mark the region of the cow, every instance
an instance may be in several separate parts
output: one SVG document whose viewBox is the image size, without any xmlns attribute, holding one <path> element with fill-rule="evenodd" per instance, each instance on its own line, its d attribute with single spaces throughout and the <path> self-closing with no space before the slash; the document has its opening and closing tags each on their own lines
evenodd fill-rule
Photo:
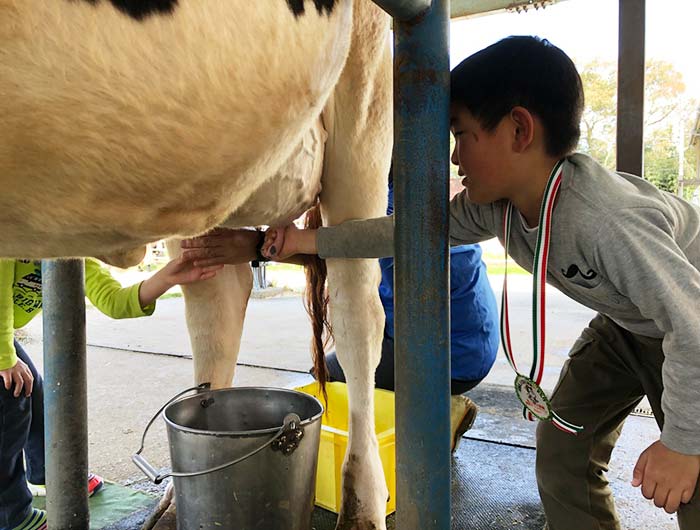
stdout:
<svg viewBox="0 0 700 530">
<path fill-rule="evenodd" d="M 369 0 L 0 0 L 0 257 L 44 258 L 119 255 L 124 265 L 139 259 L 143 245 L 160 239 L 193 237 L 218 226 L 276 225 L 294 217 L 318 198 L 324 224 L 335 224 L 348 219 L 383 215 L 392 139 L 391 66 L 388 16 Z M 384 529 L 387 494 L 373 423 L 373 375 L 379 359 L 384 316 L 377 292 L 379 273 L 376 261 L 329 259 L 327 265 L 331 317 L 337 350 L 348 380 L 350 432 L 343 472 L 343 501 L 337 529 Z M 196 382 L 211 381 L 216 388 L 231 385 L 251 280 L 248 265 L 229 266 L 213 280 L 185 289 L 189 328 L 194 349 Z"/>
</svg>

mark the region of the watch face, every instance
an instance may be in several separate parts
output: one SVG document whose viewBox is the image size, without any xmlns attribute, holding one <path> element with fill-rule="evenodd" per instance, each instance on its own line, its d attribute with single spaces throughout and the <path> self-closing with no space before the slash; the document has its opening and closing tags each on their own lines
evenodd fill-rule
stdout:
<svg viewBox="0 0 700 530">
<path fill-rule="evenodd" d="M 519 374 L 516 378 L 515 385 L 516 395 L 523 405 L 537 418 L 541 420 L 549 420 L 552 416 L 552 412 L 551 405 L 545 393 L 538 384 L 530 379 Z"/>
</svg>

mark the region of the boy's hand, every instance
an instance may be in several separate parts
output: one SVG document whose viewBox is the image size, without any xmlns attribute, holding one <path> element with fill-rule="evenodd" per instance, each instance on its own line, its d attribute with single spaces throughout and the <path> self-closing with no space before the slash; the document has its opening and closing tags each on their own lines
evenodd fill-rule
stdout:
<svg viewBox="0 0 700 530">
<path fill-rule="evenodd" d="M 645 498 L 652 500 L 657 507 L 662 508 L 668 513 L 673 513 L 677 511 L 681 503 L 688 503 L 693 496 L 700 471 L 700 455 L 685 455 L 672 450 L 663 445 L 661 441 L 656 441 L 641 454 L 634 469 L 632 483 L 633 487 L 642 487 L 642 493 Z"/>
<path fill-rule="evenodd" d="M 197 266 L 207 267 L 212 265 L 245 263 L 256 259 L 257 255 L 256 249 L 262 235 L 259 231 L 241 229 L 216 229 L 200 237 L 183 240 L 180 245 L 184 250 L 182 255 L 184 259 L 191 261 Z"/>
<path fill-rule="evenodd" d="M 33 384 L 34 378 L 27 364 L 20 359 L 18 359 L 16 364 L 11 368 L 3 370 L 0 370 L 0 376 L 3 380 L 5 389 L 9 391 L 14 383 L 14 390 L 13 395 L 15 398 L 20 396 L 23 389 L 25 390 L 25 396 L 28 397 L 31 395 L 33 388 Z"/>
<path fill-rule="evenodd" d="M 293 223 L 287 226 L 280 228 L 271 228 L 266 232 L 264 241 L 261 250 L 263 256 L 276 261 L 282 261 L 292 256 L 308 254 L 317 254 L 317 245 L 316 243 L 317 229 L 298 229 Z"/>
<path fill-rule="evenodd" d="M 285 227 L 275 228 L 270 228 L 266 231 L 264 241 L 261 250 L 262 255 L 270 259 L 278 260 L 282 260 L 296 253 L 291 247 L 290 241 L 287 240 L 287 231 L 298 230 L 295 225 L 292 224 Z"/>
</svg>

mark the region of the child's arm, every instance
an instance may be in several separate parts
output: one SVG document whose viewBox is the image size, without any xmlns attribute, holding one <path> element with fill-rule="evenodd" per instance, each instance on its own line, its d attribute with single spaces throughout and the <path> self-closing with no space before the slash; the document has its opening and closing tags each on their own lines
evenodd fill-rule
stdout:
<svg viewBox="0 0 700 530">
<path fill-rule="evenodd" d="M 199 265 L 207 265 L 221 263 L 235 264 L 255 260 L 259 248 L 263 257 L 277 261 L 303 263 L 305 255 L 317 255 L 322 258 L 376 258 L 394 256 L 394 217 L 392 215 L 373 219 L 349 220 L 337 225 L 312 229 L 298 229 L 293 224 L 280 228 L 271 228 L 266 232 L 264 242 L 260 238 L 262 233 L 250 230 L 217 230 L 207 235 L 183 241 L 184 256 Z M 451 202 L 451 225 L 457 227 L 451 235 L 450 245 L 459 245 L 478 242 L 491 238 L 494 234 L 484 226 L 484 220 L 476 217 L 478 212 L 483 217 L 484 211 L 468 212 L 461 196 Z"/>
<path fill-rule="evenodd" d="M 256 260 L 272 259 L 259 253 L 267 233 L 248 229 L 227 229 L 219 228 L 205 235 L 185 240 L 181 243 L 184 258 L 191 261 L 197 266 L 208 266 L 220 264 L 238 264 Z M 304 265 L 308 259 L 305 255 L 313 252 L 306 252 L 282 257 L 276 256 L 274 260 Z"/>
<path fill-rule="evenodd" d="M 177 258 L 168 263 L 165 267 L 143 282 L 126 287 L 122 287 L 120 283 L 112 277 L 109 271 L 93 259 L 85 259 L 85 289 L 86 295 L 95 306 L 106 315 L 116 319 L 146 316 L 152 314 L 155 308 L 155 299 L 176 284 L 185 284 L 213 277 L 222 266 L 208 267 L 197 267 L 181 258 Z"/>
<path fill-rule="evenodd" d="M 681 503 L 688 503 L 692 498 L 700 472 L 700 455 L 687 455 L 673 451 L 665 446 L 661 441 L 655 442 L 641 454 L 634 469 L 632 483 L 635 488 L 641 486 L 642 493 L 645 498 L 653 500 L 656 506 L 661 507 L 668 513 L 673 513 L 677 511 Z"/>
<path fill-rule="evenodd" d="M 204 235 L 184 240 L 180 243 L 183 250 L 183 258 L 192 262 L 197 266 L 208 266 L 224 264 L 238 264 L 253 261 L 258 257 L 257 253 L 264 237 L 264 232 L 247 229 L 230 229 L 218 228 Z"/>
<path fill-rule="evenodd" d="M 139 301 L 142 308 L 148 307 L 152 304 L 162 295 L 173 286 L 178 285 L 184 285 L 209 279 L 215 276 L 218 270 L 223 269 L 223 264 L 204 266 L 198 266 L 182 256 L 171 261 L 153 275 L 141 283 L 139 291 Z"/>
<path fill-rule="evenodd" d="M 362 220 L 352 220 L 333 226 L 316 229 L 297 229 L 294 225 L 268 230 L 262 249 L 262 254 L 268 258 L 277 260 L 284 259 L 297 254 L 317 254 L 322 258 L 376 258 L 394 256 L 394 230 L 393 215 L 378 218 Z"/>
<path fill-rule="evenodd" d="M 262 249 L 262 254 L 270 259 L 281 260 L 295 254 L 317 254 L 322 258 L 378 258 L 394 256 L 394 215 L 369 219 L 349 220 L 337 225 L 313 229 L 299 230 L 291 226 L 270 230 Z M 450 200 L 450 245 L 458 245 L 476 243 L 489 239 L 495 235 L 494 228 L 502 217 L 502 210 L 492 205 L 482 206 L 470 203 L 464 191 Z"/>
<path fill-rule="evenodd" d="M 265 238 L 261 250 L 261 254 L 266 257 L 278 261 L 286 260 L 294 256 L 318 254 L 317 241 L 318 229 L 299 229 L 293 224 L 284 227 L 276 228 L 270 228 L 265 234 Z"/>
<path fill-rule="evenodd" d="M 684 218 L 682 210 L 675 211 L 665 207 L 633 207 L 610 210 L 606 217 L 596 218 L 595 246 L 590 255 L 596 259 L 590 266 L 613 286 L 608 291 L 627 297 L 640 316 L 631 318 L 635 324 L 640 317 L 653 322 L 657 330 L 648 328 L 649 337 L 661 331 L 664 357 L 660 375 L 664 383 L 661 404 L 664 414 L 664 423 L 660 439 L 642 453 L 635 468 L 633 485 L 641 485 L 643 494 L 668 511 L 676 508 L 696 485 L 700 471 L 700 388 L 697 383 L 700 377 L 700 332 L 697 315 L 697 302 L 700 295 L 700 272 L 687 256 L 698 256 L 693 247 L 681 248 L 675 237 L 685 245 L 696 238 L 698 223 L 695 213 Z M 574 222 L 578 225 L 587 221 L 576 218 Z"/>
<path fill-rule="evenodd" d="M 26 396 L 31 395 L 33 384 L 33 376 L 27 365 L 17 357 L 14 345 L 14 313 L 13 290 L 15 261 L 10 259 L 1 259 L 0 264 L 0 377 L 6 390 L 10 390 L 14 384 L 14 397 L 19 397 L 23 389 Z"/>
</svg>

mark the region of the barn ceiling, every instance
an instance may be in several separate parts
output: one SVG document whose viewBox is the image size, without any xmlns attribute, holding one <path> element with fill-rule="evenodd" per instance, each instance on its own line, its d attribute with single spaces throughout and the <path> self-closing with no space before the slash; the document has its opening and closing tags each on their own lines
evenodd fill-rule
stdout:
<svg viewBox="0 0 700 530">
<path fill-rule="evenodd" d="M 451 0 L 451 19 L 470 17 L 493 13 L 501 11 L 512 11 L 536 9 L 540 9 L 565 0 Z"/>
</svg>

